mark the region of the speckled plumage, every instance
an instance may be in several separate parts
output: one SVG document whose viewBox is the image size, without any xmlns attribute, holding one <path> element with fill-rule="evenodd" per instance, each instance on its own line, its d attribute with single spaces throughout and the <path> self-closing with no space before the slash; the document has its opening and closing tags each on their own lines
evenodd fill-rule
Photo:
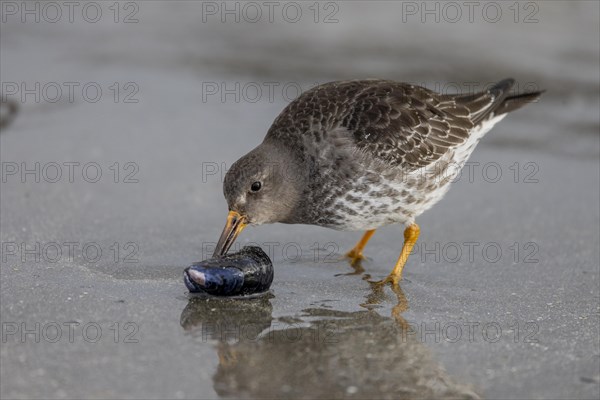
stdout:
<svg viewBox="0 0 600 400">
<path fill-rule="evenodd" d="M 242 212 L 253 202 L 263 202 L 262 207 L 278 209 L 261 217 L 249 217 L 249 223 L 283 222 L 319 225 L 342 230 L 357 230 L 374 229 L 390 223 L 410 224 L 419 215 L 441 199 L 483 135 L 507 113 L 539 97 L 539 92 L 511 96 L 509 92 L 515 82 L 507 78 L 483 93 L 464 95 L 443 95 L 419 86 L 383 80 L 363 80 L 334 82 L 318 86 L 306 92 L 287 106 L 275 120 L 261 145 L 233 165 L 225 180 L 224 189 L 230 208 Z M 265 192 L 272 185 L 272 196 L 248 192 L 245 188 L 254 179 L 266 179 Z M 267 178 L 263 170 L 267 160 L 275 165 L 284 179 Z M 257 169 L 243 176 L 238 172 L 247 169 Z"/>
</svg>

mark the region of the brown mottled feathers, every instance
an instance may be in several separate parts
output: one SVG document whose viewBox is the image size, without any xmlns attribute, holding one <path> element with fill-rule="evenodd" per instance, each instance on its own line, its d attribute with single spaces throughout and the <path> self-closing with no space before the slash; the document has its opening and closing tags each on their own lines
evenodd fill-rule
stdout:
<svg viewBox="0 0 600 400">
<path fill-rule="evenodd" d="M 382 161 L 409 171 L 424 167 L 437 160 L 450 149 L 464 143 L 475 126 L 493 115 L 496 110 L 501 110 L 500 114 L 506 111 L 501 108 L 514 109 L 514 103 L 504 106 L 504 101 L 514 83 L 513 79 L 505 79 L 484 92 L 467 95 L 441 95 L 422 87 L 398 82 L 379 80 L 362 80 L 334 82 L 318 86 L 304 93 L 286 107 L 272 125 L 265 140 L 284 140 L 288 142 L 301 143 L 292 136 L 314 135 L 316 146 L 320 140 L 327 140 L 329 132 L 345 129 L 358 149 Z M 540 95 L 530 94 L 532 99 Z"/>
</svg>

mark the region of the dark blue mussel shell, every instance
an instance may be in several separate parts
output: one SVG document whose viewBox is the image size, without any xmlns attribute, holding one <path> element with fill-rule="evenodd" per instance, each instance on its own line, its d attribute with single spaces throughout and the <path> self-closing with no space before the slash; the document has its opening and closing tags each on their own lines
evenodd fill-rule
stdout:
<svg viewBox="0 0 600 400">
<path fill-rule="evenodd" d="M 269 257 L 260 247 L 252 246 L 246 246 L 236 253 L 228 254 L 218 258 L 214 258 L 195 263 L 184 270 L 184 282 L 191 293 L 204 293 L 216 296 L 227 296 L 246 295 L 264 292 L 268 290 L 273 280 L 274 272 L 272 263 Z"/>
</svg>

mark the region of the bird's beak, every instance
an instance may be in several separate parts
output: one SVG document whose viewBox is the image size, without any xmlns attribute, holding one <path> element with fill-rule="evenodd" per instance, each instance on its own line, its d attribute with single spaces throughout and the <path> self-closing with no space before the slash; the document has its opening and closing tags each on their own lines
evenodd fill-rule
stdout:
<svg viewBox="0 0 600 400">
<path fill-rule="evenodd" d="M 227 218 L 227 222 L 217 243 L 216 248 L 213 254 L 213 258 L 218 257 L 225 255 L 237 237 L 240 233 L 247 225 L 246 218 L 235 211 L 230 211 Z"/>
</svg>

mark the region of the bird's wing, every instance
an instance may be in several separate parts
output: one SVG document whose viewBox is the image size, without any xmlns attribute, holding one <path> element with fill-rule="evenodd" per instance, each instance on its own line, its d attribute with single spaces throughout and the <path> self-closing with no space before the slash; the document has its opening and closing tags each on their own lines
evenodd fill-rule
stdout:
<svg viewBox="0 0 600 400">
<path fill-rule="evenodd" d="M 501 82 L 485 92 L 465 96 L 441 95 L 419 86 L 381 82 L 362 92 L 355 98 L 353 106 L 342 121 L 342 125 L 353 134 L 355 144 L 358 149 L 389 164 L 395 165 L 409 171 L 424 167 L 436 161 L 447 152 L 465 142 L 468 138 L 472 128 L 491 114 L 504 98 L 512 85 L 512 79 Z"/>
</svg>

